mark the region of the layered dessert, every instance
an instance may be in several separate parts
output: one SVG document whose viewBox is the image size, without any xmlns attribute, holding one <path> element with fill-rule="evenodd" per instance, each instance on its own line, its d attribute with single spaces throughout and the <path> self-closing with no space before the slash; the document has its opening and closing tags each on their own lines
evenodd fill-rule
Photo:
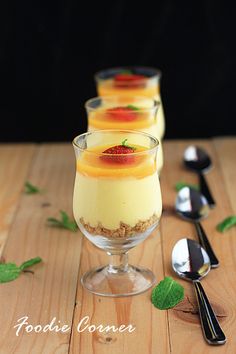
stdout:
<svg viewBox="0 0 236 354">
<path fill-rule="evenodd" d="M 161 215 L 162 207 L 161 193 L 157 171 L 155 153 L 145 146 L 134 144 L 127 139 L 125 139 L 118 144 L 107 144 L 103 145 L 100 138 L 95 138 L 77 157 L 77 168 L 74 192 L 73 208 L 75 218 L 81 229 L 86 231 L 89 235 L 100 236 L 110 239 L 126 239 L 148 232 L 156 226 Z"/>
<path fill-rule="evenodd" d="M 152 135 L 158 138 L 158 110 L 160 106 L 159 102 L 149 98 L 135 96 L 131 98 L 124 103 L 123 96 L 110 96 L 108 97 L 94 98 L 87 101 L 85 105 L 88 116 L 88 129 L 89 131 L 105 129 L 115 129 L 119 130 L 124 129 L 141 131 Z M 163 166 L 163 156 L 161 140 L 160 143 L 157 155 L 157 168 L 159 175 Z"/>
<path fill-rule="evenodd" d="M 157 130 L 158 138 L 162 139 L 164 135 L 165 125 L 164 115 L 163 108 L 161 101 L 160 90 L 160 79 L 161 75 L 160 71 L 155 69 L 138 67 L 134 67 L 132 68 L 124 68 L 108 69 L 100 72 L 95 76 L 97 87 L 98 95 L 102 97 L 105 96 L 123 96 L 124 102 L 130 98 L 136 96 L 144 96 L 152 98 L 160 101 L 160 107 L 158 111 L 158 121 Z"/>
</svg>

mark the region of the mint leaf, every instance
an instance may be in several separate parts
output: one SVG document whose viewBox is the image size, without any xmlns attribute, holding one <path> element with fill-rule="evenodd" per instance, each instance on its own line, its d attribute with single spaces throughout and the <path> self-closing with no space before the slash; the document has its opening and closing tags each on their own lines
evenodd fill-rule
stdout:
<svg viewBox="0 0 236 354">
<path fill-rule="evenodd" d="M 131 70 L 127 69 L 122 70 L 120 73 L 117 74 L 120 75 L 118 74 L 126 75 L 132 75 L 133 74 Z"/>
<path fill-rule="evenodd" d="M 184 182 L 178 182 L 175 184 L 175 188 L 177 192 L 181 190 L 182 188 L 187 187 L 192 188 L 196 190 L 199 190 L 199 186 L 191 184 Z"/>
<path fill-rule="evenodd" d="M 167 309 L 171 308 L 175 306 L 181 301 L 183 300 L 184 296 L 184 288 L 172 278 L 170 277 L 165 277 L 152 291 L 151 300 L 154 306 L 161 310 Z"/>
<path fill-rule="evenodd" d="M 129 139 L 124 139 L 122 142 L 123 147 L 124 146 L 127 146 L 126 143 L 128 140 Z"/>
<path fill-rule="evenodd" d="M 236 216 L 234 215 L 235 216 L 230 216 L 226 218 L 220 223 L 216 227 L 218 231 L 223 233 L 224 232 L 232 227 L 236 225 Z"/>
<path fill-rule="evenodd" d="M 21 271 L 16 265 L 15 263 L 8 263 L 4 264 L 0 264 L 0 283 L 2 283 L 12 281 L 16 279 L 19 275 Z"/>
<path fill-rule="evenodd" d="M 36 264 L 41 262 L 43 260 L 39 257 L 36 257 L 34 258 L 22 263 L 19 268 L 20 268 L 21 271 L 23 271 L 23 270 Z"/>
<path fill-rule="evenodd" d="M 50 223 L 50 226 L 62 228 L 67 229 L 71 231 L 76 232 L 78 228 L 78 227 L 75 221 L 69 218 L 69 217 L 65 211 L 60 211 L 61 216 L 61 220 L 56 219 L 51 217 L 46 220 Z"/>
<path fill-rule="evenodd" d="M 25 194 L 34 194 L 41 193 L 41 190 L 39 188 L 27 181 L 25 183 Z"/>
<path fill-rule="evenodd" d="M 41 262 L 43 260 L 39 257 L 37 257 L 35 258 L 25 262 L 19 267 L 14 263 L 6 263 L 0 264 L 0 283 L 3 283 L 12 281 L 18 278 L 21 272 L 24 271 L 25 268 L 37 263 Z"/>
<path fill-rule="evenodd" d="M 128 139 L 124 139 L 122 142 L 122 146 L 124 146 L 131 149 L 136 150 L 136 148 L 127 144 Z"/>
<path fill-rule="evenodd" d="M 61 227 L 63 226 L 61 221 L 60 221 L 55 218 L 50 217 L 46 220 L 50 223 L 50 226 Z"/>
<path fill-rule="evenodd" d="M 138 111 L 139 109 L 139 108 L 133 105 L 127 105 L 126 108 L 133 109 L 131 110 Z"/>
</svg>

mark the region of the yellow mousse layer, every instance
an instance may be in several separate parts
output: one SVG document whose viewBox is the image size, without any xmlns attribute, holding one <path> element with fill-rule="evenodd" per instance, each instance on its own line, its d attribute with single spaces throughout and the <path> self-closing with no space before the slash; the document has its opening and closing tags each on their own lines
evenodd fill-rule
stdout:
<svg viewBox="0 0 236 354">
<path fill-rule="evenodd" d="M 85 152 L 78 158 L 74 192 L 73 208 L 75 218 L 78 223 L 81 218 L 87 223 L 94 228 L 99 224 L 108 229 L 113 230 L 119 228 L 121 222 L 133 227 L 140 221 L 144 221 L 149 219 L 154 215 L 160 217 L 162 209 L 162 202 L 159 181 L 154 160 L 148 154 L 140 159 L 135 160 L 133 164 L 115 165 L 103 162 L 99 157 L 93 156 L 91 160 L 91 154 Z"/>
<path fill-rule="evenodd" d="M 160 102 L 160 105 L 158 109 L 157 116 L 157 137 L 160 137 L 158 138 L 163 139 L 165 131 L 165 120 L 163 106 L 161 99 L 160 94 L 158 94 L 154 96 L 154 100 L 155 99 Z"/>
<path fill-rule="evenodd" d="M 147 220 L 155 214 L 160 217 L 162 209 L 161 193 L 158 179 L 157 172 L 152 175 L 140 179 L 130 178 L 116 179 L 87 177 L 77 172 L 75 183 L 73 206 L 75 220 L 78 222 L 81 218 L 92 227 L 96 227 L 99 223 L 107 229 L 114 230 L 120 227 L 120 221 L 133 227 L 139 222 Z"/>
</svg>

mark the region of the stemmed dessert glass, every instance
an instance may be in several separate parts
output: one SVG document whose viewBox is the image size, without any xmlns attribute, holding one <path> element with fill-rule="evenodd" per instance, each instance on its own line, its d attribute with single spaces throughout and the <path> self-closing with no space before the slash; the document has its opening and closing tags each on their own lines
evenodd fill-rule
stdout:
<svg viewBox="0 0 236 354">
<path fill-rule="evenodd" d="M 159 181 L 156 165 L 156 158 L 158 147 L 158 140 L 149 134 L 126 130 L 102 130 L 85 133 L 76 137 L 73 142 L 76 158 L 76 174 L 73 201 L 74 217 L 82 233 L 95 245 L 106 252 L 109 257 L 109 264 L 90 270 L 84 274 L 81 280 L 84 287 L 95 294 L 114 297 L 134 295 L 145 291 L 155 283 L 155 277 L 151 270 L 128 264 L 128 251 L 146 239 L 156 227 L 161 217 L 162 203 Z"/>
<path fill-rule="evenodd" d="M 158 139 L 158 111 L 160 107 L 160 102 L 148 97 L 142 96 L 122 97 L 124 96 L 104 96 L 102 97 L 97 97 L 89 99 L 85 104 L 88 120 L 88 131 L 92 131 L 98 129 L 123 129 L 141 131 L 152 135 Z M 158 174 L 160 175 L 163 165 L 163 153 L 161 140 L 159 140 L 159 145 L 157 155 L 157 166 Z"/>
<path fill-rule="evenodd" d="M 160 106 L 158 112 L 158 138 L 161 139 L 163 138 L 165 130 L 165 120 L 163 107 L 161 98 L 160 87 L 160 83 L 162 74 L 160 70 L 154 68 L 146 67 L 133 66 L 129 67 L 122 67 L 106 69 L 99 72 L 95 74 L 95 78 L 97 90 L 99 96 L 120 96 L 122 95 L 124 99 L 129 98 L 135 96 L 145 96 L 160 101 Z"/>
</svg>

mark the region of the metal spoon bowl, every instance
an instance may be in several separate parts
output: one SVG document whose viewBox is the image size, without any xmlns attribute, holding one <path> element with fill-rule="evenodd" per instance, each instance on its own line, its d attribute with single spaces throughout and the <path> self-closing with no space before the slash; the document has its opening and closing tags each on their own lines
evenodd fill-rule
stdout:
<svg viewBox="0 0 236 354">
<path fill-rule="evenodd" d="M 204 149 L 191 145 L 184 152 L 184 160 L 186 167 L 198 173 L 199 172 L 208 172 L 212 167 L 212 162 L 209 156 Z"/>
<path fill-rule="evenodd" d="M 208 172 L 211 168 L 212 166 L 212 162 L 209 156 L 206 152 L 206 151 L 196 146 L 189 146 L 184 152 L 184 163 L 187 168 L 197 173 L 199 177 L 200 186 L 202 194 L 205 196 L 208 201 L 208 203 L 211 207 L 215 207 L 215 202 L 211 192 L 204 177 L 204 173 Z"/>
<path fill-rule="evenodd" d="M 206 252 L 197 242 L 190 239 L 185 238 L 178 241 L 175 245 L 172 252 L 172 266 L 175 272 L 183 279 L 191 281 L 194 285 L 196 295 L 197 299 L 202 329 L 205 339 L 209 344 L 218 345 L 224 344 L 226 342 L 226 338 L 219 324 L 215 314 L 212 308 L 201 284 L 200 280 L 209 273 L 211 267 L 210 264 L 210 260 Z"/>
<path fill-rule="evenodd" d="M 178 192 L 175 205 L 177 213 L 183 218 L 187 220 L 195 221 L 199 221 L 207 217 L 209 213 L 210 209 L 207 200 L 203 195 L 193 188 L 191 187 L 184 187 Z"/>
<path fill-rule="evenodd" d="M 206 198 L 200 193 L 196 190 L 192 188 L 188 187 L 184 187 L 178 192 L 176 200 L 175 207 L 177 214 L 183 219 L 189 221 L 193 223 L 196 229 L 198 235 L 199 241 L 202 246 L 207 252 L 210 258 L 211 267 L 219 267 L 219 261 L 214 252 L 207 236 L 200 222 L 204 218 L 206 218 L 209 212 L 209 206 Z"/>
</svg>

